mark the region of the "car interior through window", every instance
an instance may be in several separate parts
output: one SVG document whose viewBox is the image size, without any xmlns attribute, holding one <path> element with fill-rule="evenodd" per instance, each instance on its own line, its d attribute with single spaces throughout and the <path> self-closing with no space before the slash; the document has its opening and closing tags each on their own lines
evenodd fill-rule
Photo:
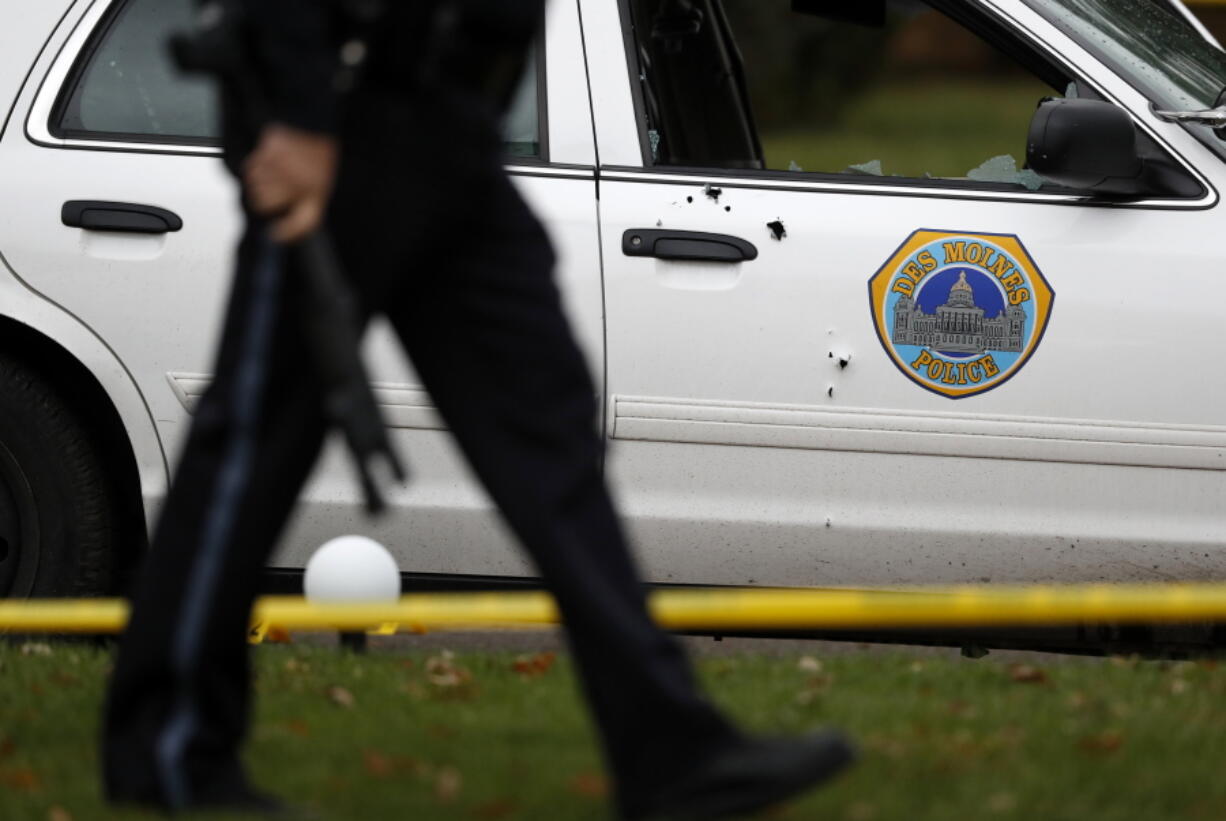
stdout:
<svg viewBox="0 0 1226 821">
<path fill-rule="evenodd" d="M 1002 33 L 963 3 L 910 0 L 627 0 L 643 108 L 645 153 L 650 165 L 837 176 L 842 179 L 1030 191 L 1069 191 L 1026 167 L 1027 135 L 1036 108 L 1043 99 L 1099 95 L 1086 85 L 1015 37 Z"/>
</svg>

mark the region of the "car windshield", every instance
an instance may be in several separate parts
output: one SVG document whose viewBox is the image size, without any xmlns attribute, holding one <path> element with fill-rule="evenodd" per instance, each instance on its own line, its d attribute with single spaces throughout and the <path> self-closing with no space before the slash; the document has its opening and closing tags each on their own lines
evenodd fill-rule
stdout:
<svg viewBox="0 0 1226 821">
<path fill-rule="evenodd" d="M 1186 21 L 1154 0 L 1024 0 L 1032 7 L 1086 48 L 1116 69 L 1140 91 L 1160 105 L 1181 108 L 1208 108 L 1215 106 L 1219 94 L 1226 85 L 1226 53 L 1209 42 Z"/>
</svg>

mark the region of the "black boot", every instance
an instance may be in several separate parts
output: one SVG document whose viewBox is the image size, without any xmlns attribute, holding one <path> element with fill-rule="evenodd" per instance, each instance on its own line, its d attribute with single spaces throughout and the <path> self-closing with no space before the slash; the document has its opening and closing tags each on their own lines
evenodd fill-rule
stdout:
<svg viewBox="0 0 1226 821">
<path fill-rule="evenodd" d="M 837 731 L 823 731 L 798 738 L 774 739 L 747 739 L 714 756 L 696 771 L 661 792 L 641 808 L 626 808 L 625 817 L 631 821 L 703 821 L 749 814 L 791 797 L 827 781 L 854 761 L 856 754 L 851 742 Z"/>
</svg>

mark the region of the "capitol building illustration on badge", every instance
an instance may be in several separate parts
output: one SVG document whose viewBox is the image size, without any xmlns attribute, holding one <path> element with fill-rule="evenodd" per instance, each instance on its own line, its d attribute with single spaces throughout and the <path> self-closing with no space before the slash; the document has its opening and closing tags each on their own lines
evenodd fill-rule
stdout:
<svg viewBox="0 0 1226 821">
<path fill-rule="evenodd" d="M 1023 350 L 1026 313 L 1021 305 L 1005 306 L 994 317 L 986 317 L 984 309 L 975 304 L 973 287 L 967 280 L 968 269 L 962 269 L 957 282 L 952 285 L 946 302 L 936 307 L 935 313 L 926 313 L 914 299 L 904 296 L 900 297 L 894 307 L 894 319 L 891 341 L 897 345 L 917 345 L 955 356 L 981 354 L 987 351 L 1018 352 Z"/>
<path fill-rule="evenodd" d="M 976 395 L 1005 383 L 1025 365 L 1043 338 L 1056 294 L 1016 235 L 916 229 L 868 280 L 869 303 L 878 339 L 897 368 L 909 379 L 927 390 L 954 400 Z"/>
</svg>

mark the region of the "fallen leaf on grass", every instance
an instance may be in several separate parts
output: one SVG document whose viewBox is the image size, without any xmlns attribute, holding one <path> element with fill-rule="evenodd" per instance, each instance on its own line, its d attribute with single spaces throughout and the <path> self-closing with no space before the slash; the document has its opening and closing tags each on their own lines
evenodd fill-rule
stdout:
<svg viewBox="0 0 1226 821">
<path fill-rule="evenodd" d="M 977 708 L 972 704 L 966 701 L 955 699 L 949 703 L 948 708 L 950 715 L 963 718 L 975 718 L 978 714 Z"/>
<path fill-rule="evenodd" d="M 363 767 L 369 775 L 379 778 L 386 778 L 394 776 L 409 776 L 427 779 L 433 778 L 435 772 L 434 768 L 429 764 L 410 756 L 386 754 L 374 749 L 366 749 L 362 751 Z"/>
<path fill-rule="evenodd" d="M 0 760 L 10 757 L 16 750 L 16 746 L 12 739 L 5 736 L 0 738 Z"/>
<path fill-rule="evenodd" d="M 67 810 L 60 806 L 54 805 L 48 811 L 47 821 L 73 821 L 73 816 Z"/>
<path fill-rule="evenodd" d="M 1170 684 L 1170 693 L 1173 695 L 1180 695 L 1188 690 L 1188 684 L 1186 680 L 1181 678 L 1174 678 Z"/>
<path fill-rule="evenodd" d="M 471 672 L 454 662 L 454 655 L 446 650 L 442 655 L 429 658 L 426 663 L 426 678 L 433 685 L 440 688 L 457 688 L 472 682 Z"/>
<path fill-rule="evenodd" d="M 812 703 L 829 690 L 834 680 L 831 674 L 814 675 L 806 682 L 806 686 L 797 694 L 796 699 L 797 704 L 804 706 Z"/>
<path fill-rule="evenodd" d="M 821 672 L 823 668 L 822 662 L 813 656 L 801 656 L 797 663 L 797 668 L 802 672 L 817 674 Z"/>
<path fill-rule="evenodd" d="M 344 687 L 338 686 L 331 686 L 326 691 L 327 698 L 338 706 L 347 709 L 352 708 L 355 703 L 355 699 L 352 693 Z"/>
<path fill-rule="evenodd" d="M 22 645 L 20 651 L 23 656 L 49 656 L 53 654 L 53 650 L 49 644 L 43 643 L 30 642 Z"/>
<path fill-rule="evenodd" d="M 609 790 L 607 778 L 602 773 L 584 772 L 576 775 L 570 780 L 569 787 L 572 792 L 583 797 L 599 799 L 606 798 Z"/>
<path fill-rule="evenodd" d="M 40 790 L 42 785 L 41 779 L 35 771 L 27 767 L 0 770 L 0 784 L 13 790 L 30 793 Z"/>
<path fill-rule="evenodd" d="M 286 722 L 285 728 L 292 734 L 304 738 L 310 736 L 310 727 L 303 719 L 293 719 Z"/>
<path fill-rule="evenodd" d="M 1013 794 L 1005 792 L 993 794 L 988 800 L 987 807 L 992 813 L 1006 813 L 1011 812 L 1017 807 L 1017 799 Z"/>
<path fill-rule="evenodd" d="M 80 679 L 76 676 L 62 671 L 55 671 L 49 677 L 50 681 L 55 684 L 62 686 L 73 686 L 80 683 Z"/>
<path fill-rule="evenodd" d="M 510 816 L 516 811 L 517 807 L 515 803 L 508 799 L 497 799 L 474 806 L 471 814 L 476 818 L 492 821 Z"/>
<path fill-rule="evenodd" d="M 470 699 L 475 696 L 477 691 L 473 681 L 473 677 L 469 670 L 455 663 L 453 654 L 448 650 L 442 654 L 428 659 L 425 665 L 426 681 L 431 688 L 431 693 L 435 698 L 450 699 Z"/>
<path fill-rule="evenodd" d="M 556 652 L 541 652 L 530 655 L 521 655 L 514 660 L 512 667 L 513 671 L 526 678 L 534 678 L 543 675 L 550 670 L 556 660 Z"/>
<path fill-rule="evenodd" d="M 364 750 L 362 754 L 364 767 L 367 772 L 375 777 L 384 778 L 392 775 L 395 769 L 392 760 L 385 755 L 373 750 Z"/>
<path fill-rule="evenodd" d="M 426 695 L 426 691 L 418 681 L 410 681 L 401 685 L 400 690 L 410 697 L 416 700 L 422 700 Z"/>
<path fill-rule="evenodd" d="M 285 661 L 284 669 L 288 672 L 293 673 L 306 673 L 310 671 L 310 667 L 308 663 L 296 658 L 291 658 Z"/>
<path fill-rule="evenodd" d="M 274 643 L 287 644 L 292 643 L 292 637 L 289 631 L 285 628 L 277 626 L 271 626 L 268 630 L 264 637 L 265 643 Z"/>
<path fill-rule="evenodd" d="M 1011 680 L 1018 683 L 1037 684 L 1043 684 L 1047 683 L 1049 679 L 1046 671 L 1040 668 L 1025 664 L 1015 664 L 1009 666 L 1008 671 Z"/>
<path fill-rule="evenodd" d="M 1121 732 L 1112 730 L 1084 737 L 1079 740 L 1077 746 L 1084 752 L 1096 754 L 1112 754 L 1123 746 L 1125 739 Z"/>
<path fill-rule="evenodd" d="M 434 790 L 436 799 L 443 803 L 448 803 L 454 800 L 459 794 L 462 788 L 462 777 L 459 771 L 454 767 L 446 766 L 439 769 L 435 778 Z"/>
</svg>

